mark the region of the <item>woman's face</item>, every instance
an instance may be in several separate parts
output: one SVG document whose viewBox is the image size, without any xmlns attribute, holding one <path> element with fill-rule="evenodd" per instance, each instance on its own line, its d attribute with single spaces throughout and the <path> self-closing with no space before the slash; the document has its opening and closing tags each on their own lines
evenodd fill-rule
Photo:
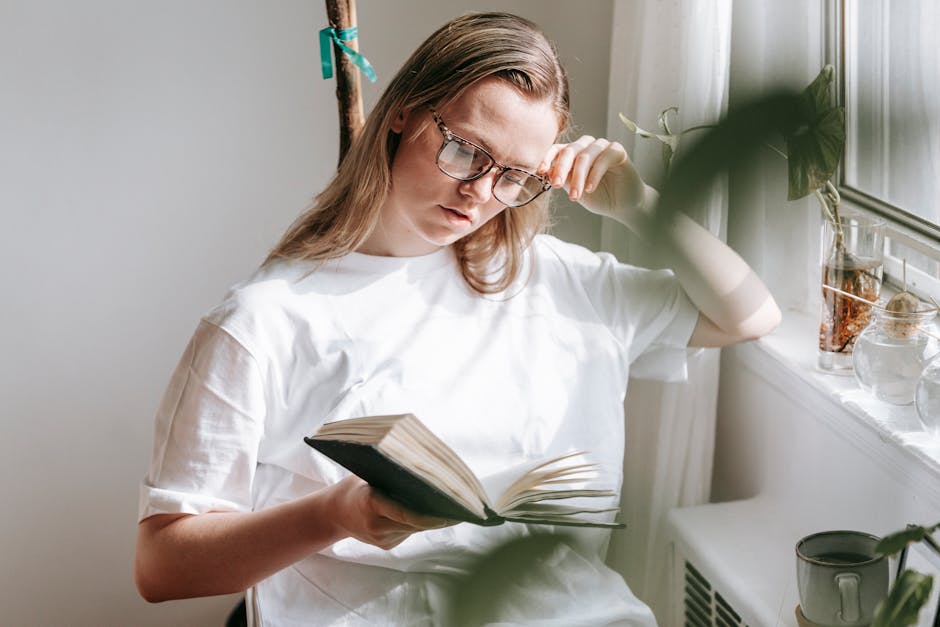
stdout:
<svg viewBox="0 0 940 627">
<path fill-rule="evenodd" d="M 473 232 L 507 207 L 493 197 L 492 187 L 499 170 L 495 167 L 475 181 L 459 181 L 441 172 L 436 163 L 437 153 L 445 139 L 428 109 L 418 109 L 401 116 L 392 129 L 403 135 L 392 164 L 392 189 L 382 209 L 378 226 L 359 251 L 368 254 L 395 256 L 414 256 L 428 254 Z M 486 149 L 498 163 L 534 173 L 559 132 L 558 116 L 549 102 L 528 100 L 513 87 L 498 79 L 487 79 L 471 87 L 459 98 L 437 112 L 451 132 Z M 510 211 L 527 211 L 524 206 Z"/>
</svg>

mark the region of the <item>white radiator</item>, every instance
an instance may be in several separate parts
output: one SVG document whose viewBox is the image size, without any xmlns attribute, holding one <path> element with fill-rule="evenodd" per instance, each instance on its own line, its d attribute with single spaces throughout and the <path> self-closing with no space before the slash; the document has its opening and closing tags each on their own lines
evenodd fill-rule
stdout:
<svg viewBox="0 0 940 627">
<path fill-rule="evenodd" d="M 753 498 L 749 500 L 676 509 L 669 516 L 668 532 L 672 553 L 669 617 L 660 617 L 661 627 L 797 627 L 795 612 L 797 601 L 794 546 L 804 531 L 790 525 L 780 514 L 778 504 Z"/>
<path fill-rule="evenodd" d="M 679 565 L 682 590 L 678 591 L 682 599 L 682 623 L 687 627 L 749 627 L 741 618 L 732 606 L 712 584 L 690 561 L 683 559 Z"/>
</svg>

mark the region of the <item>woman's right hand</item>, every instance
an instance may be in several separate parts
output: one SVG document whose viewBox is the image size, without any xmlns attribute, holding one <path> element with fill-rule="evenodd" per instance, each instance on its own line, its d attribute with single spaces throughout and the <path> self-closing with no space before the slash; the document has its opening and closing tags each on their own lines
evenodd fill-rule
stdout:
<svg viewBox="0 0 940 627">
<path fill-rule="evenodd" d="M 576 201 L 593 213 L 614 219 L 635 230 L 643 226 L 645 219 L 659 196 L 654 189 L 646 185 L 621 144 L 602 138 L 585 135 L 570 143 L 555 143 L 543 158 L 538 170 L 550 180 L 553 186 L 565 189 L 572 201 Z"/>
<path fill-rule="evenodd" d="M 386 550 L 395 547 L 415 532 L 447 526 L 457 522 L 417 514 L 383 496 L 356 476 L 350 477 L 306 496 L 254 511 L 212 511 L 200 514 L 157 514 L 140 521 L 135 562 L 135 576 L 140 594 L 150 602 L 240 592 L 282 569 L 349 536 Z"/>
<path fill-rule="evenodd" d="M 357 476 L 350 476 L 327 488 L 334 522 L 341 535 L 387 550 L 397 546 L 415 532 L 445 527 L 459 522 L 419 514 L 412 511 L 383 495 Z"/>
</svg>

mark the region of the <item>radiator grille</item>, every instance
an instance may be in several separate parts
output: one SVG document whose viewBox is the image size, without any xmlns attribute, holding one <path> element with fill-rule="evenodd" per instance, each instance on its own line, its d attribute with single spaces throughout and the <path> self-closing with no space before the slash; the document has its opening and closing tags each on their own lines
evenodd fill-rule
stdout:
<svg viewBox="0 0 940 627">
<path fill-rule="evenodd" d="M 747 627 L 733 608 L 712 586 L 710 582 L 689 562 L 685 560 L 685 582 L 684 589 L 685 627 Z"/>
</svg>

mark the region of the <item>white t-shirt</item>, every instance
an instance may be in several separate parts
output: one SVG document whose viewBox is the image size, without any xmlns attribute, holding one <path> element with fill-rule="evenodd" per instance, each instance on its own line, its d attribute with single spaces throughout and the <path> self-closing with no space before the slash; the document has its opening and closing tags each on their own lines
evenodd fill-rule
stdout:
<svg viewBox="0 0 940 627">
<path fill-rule="evenodd" d="M 584 449 L 600 467 L 598 486 L 620 490 L 624 444 L 623 400 L 628 375 L 678 381 L 685 377 L 686 347 L 698 314 L 670 271 L 638 269 L 549 236 L 538 236 L 529 249 L 523 274 L 505 295 L 481 296 L 466 286 L 450 247 L 422 257 L 398 258 L 354 254 L 324 262 L 279 262 L 262 267 L 250 280 L 234 286 L 222 303 L 203 318 L 173 375 L 157 416 L 152 466 L 141 488 L 140 519 L 159 513 L 201 513 L 213 510 L 253 511 L 300 497 L 341 479 L 348 473 L 302 441 L 326 421 L 368 415 L 414 412 L 481 477 L 527 460 Z M 530 533 L 529 526 L 511 523 L 489 528 L 465 523 L 417 534 L 388 552 L 348 538 L 269 577 L 249 591 L 250 620 L 262 625 L 440 625 L 450 574 L 463 571 L 468 559 L 512 537 Z M 578 625 L 654 625 L 652 614 L 630 592 L 621 578 L 601 563 L 610 532 L 598 529 L 577 529 L 574 542 L 550 558 L 551 567 L 535 571 L 502 614 L 503 624 Z"/>
</svg>

